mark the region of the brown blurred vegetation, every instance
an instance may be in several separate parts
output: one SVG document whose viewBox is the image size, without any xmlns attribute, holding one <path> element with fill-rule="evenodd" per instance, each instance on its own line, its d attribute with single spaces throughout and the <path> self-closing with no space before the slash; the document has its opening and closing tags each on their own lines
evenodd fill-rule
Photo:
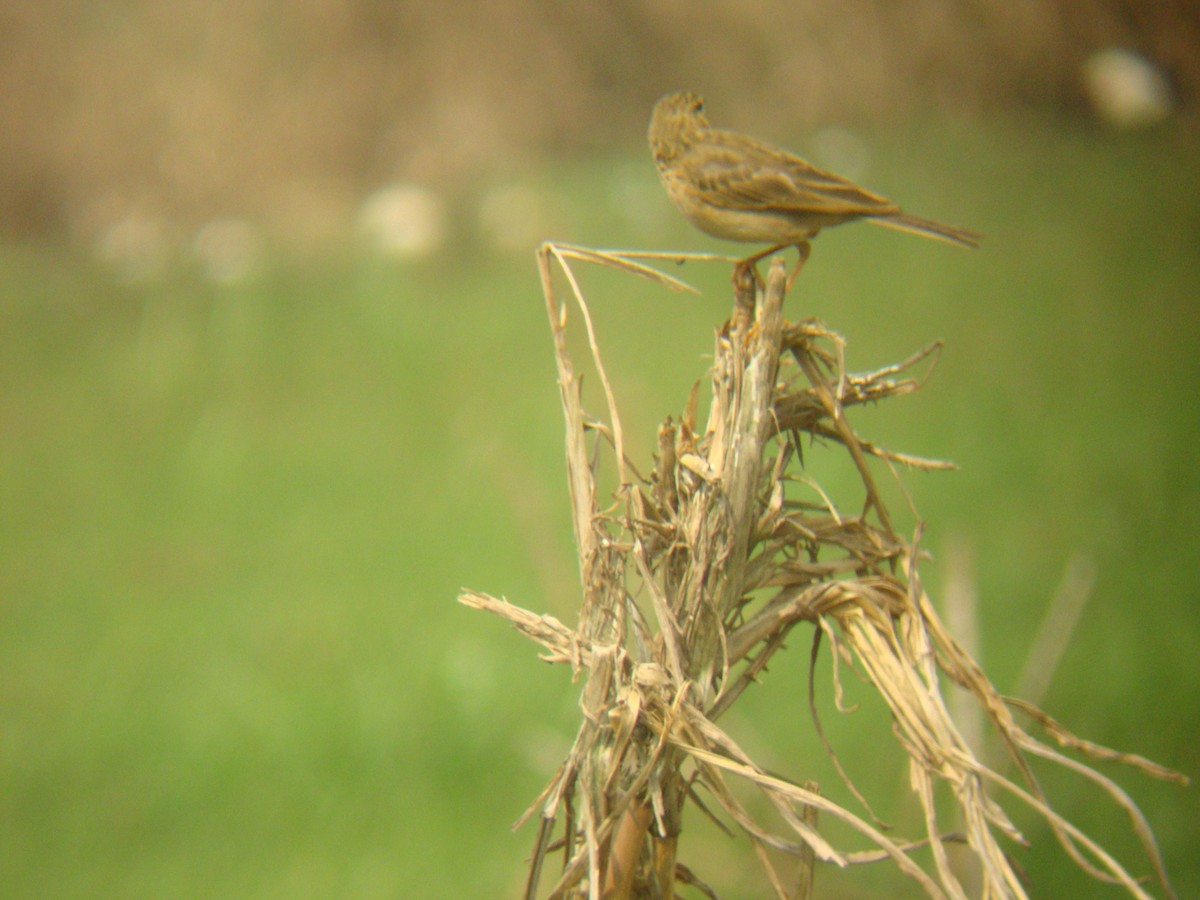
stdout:
<svg viewBox="0 0 1200 900">
<path fill-rule="evenodd" d="M 652 99 L 667 89 L 690 87 L 707 93 L 730 125 L 750 125 L 771 110 L 797 128 L 902 116 L 933 106 L 943 116 L 970 117 L 1017 106 L 1083 110 L 1079 71 L 1088 54 L 1113 45 L 1137 50 L 1164 69 L 1181 109 L 1193 110 L 1200 87 L 1200 20 L 1194 0 L 839 0 L 691 3 L 675 0 L 570 5 L 544 0 L 441 3 L 370 0 L 195 0 L 47 3 L 42 0 L 0 0 L 0 234 L 16 237 L 70 236 L 87 242 L 114 220 L 138 213 L 186 230 L 214 216 L 246 216 L 278 234 L 340 229 L 365 191 L 397 178 L 454 192 L 549 156 L 628 146 L 641 138 Z"/>
</svg>

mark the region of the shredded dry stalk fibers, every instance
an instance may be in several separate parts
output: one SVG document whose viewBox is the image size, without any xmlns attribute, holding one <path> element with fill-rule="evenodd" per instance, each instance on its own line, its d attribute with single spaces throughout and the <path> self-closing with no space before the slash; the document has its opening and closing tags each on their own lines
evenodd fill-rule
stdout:
<svg viewBox="0 0 1200 900">
<path fill-rule="evenodd" d="M 1025 731 L 1015 711 L 1074 754 L 1120 760 L 1159 778 L 1181 778 L 1145 760 L 1104 750 L 1077 738 L 1034 707 L 1003 697 L 943 625 L 918 577 L 920 525 L 910 539 L 897 534 L 877 488 L 869 458 L 896 474 L 896 467 L 945 468 L 946 464 L 891 452 L 861 439 L 848 423 L 848 409 L 913 392 L 939 347 L 933 345 L 894 366 L 859 375 L 845 371 L 843 339 L 814 321 L 787 323 L 781 314 L 787 278 L 781 259 L 772 264 L 765 284 L 739 283 L 732 317 L 716 337 L 709 421 L 699 426 L 695 391 L 678 419 L 661 424 L 654 463 L 640 468 L 628 459 L 618 411 L 572 261 L 599 263 L 677 287 L 684 286 L 629 254 L 547 243 L 538 255 L 565 419 L 567 467 L 583 599 L 576 628 L 473 590 L 461 593 L 460 602 L 501 615 L 544 648 L 547 661 L 567 664 L 583 679 L 580 726 L 569 754 L 521 820 L 539 819 L 524 896 L 562 898 L 672 897 L 681 883 L 715 898 L 699 863 L 683 863 L 680 843 L 685 805 L 748 837 L 777 897 L 808 897 L 821 886 L 817 861 L 841 867 L 886 859 L 933 898 L 1026 897 L 1019 870 L 1006 850 L 1026 842 L 1005 811 L 1005 804 L 1021 804 L 1043 817 L 1067 853 L 1093 878 L 1121 885 L 1134 897 L 1149 897 L 1144 882 L 1050 806 L 1030 766 L 1031 756 L 1050 760 L 1092 781 L 1129 815 L 1161 893 L 1173 896 L 1151 831 L 1133 801 L 1109 778 Z M 853 666 L 888 704 L 896 740 L 890 758 L 907 765 L 913 793 L 923 812 L 924 834 L 903 838 L 885 832 L 850 782 L 863 816 L 825 798 L 813 784 L 769 774 L 718 723 L 802 622 L 812 630 L 813 665 L 824 641 L 836 666 Z M 1015 780 L 982 763 L 947 713 L 942 678 L 967 689 L 978 703 L 1017 775 Z M 849 513 L 803 473 L 799 449 L 845 453 L 859 475 L 865 503 Z M 579 375 L 566 346 L 572 300 L 582 320 L 607 406 L 606 422 L 584 415 Z M 858 848 L 835 847 L 817 824 L 835 820 L 862 837 Z M 966 846 L 975 861 L 969 887 L 946 851 L 952 841 Z M 601 460 L 610 460 L 617 485 L 616 505 L 597 497 Z M 768 822 L 747 808 L 745 788 L 760 792 L 775 813 Z M 571 289 L 563 301 L 553 286 L 556 265 Z"/>
</svg>

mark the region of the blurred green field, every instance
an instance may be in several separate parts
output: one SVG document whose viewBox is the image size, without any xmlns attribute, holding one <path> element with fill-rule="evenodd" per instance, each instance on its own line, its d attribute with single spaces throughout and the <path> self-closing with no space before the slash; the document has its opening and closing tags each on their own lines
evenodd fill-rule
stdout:
<svg viewBox="0 0 1200 900">
<path fill-rule="evenodd" d="M 245 285 L 213 286 L 182 266 L 152 281 L 127 285 L 84 256 L 41 245 L 0 248 L 0 881 L 7 897 L 487 897 L 515 895 L 533 833 L 508 828 L 552 773 L 574 730 L 576 687 L 505 626 L 455 604 L 466 585 L 572 621 L 576 593 L 554 369 L 532 253 L 504 254 L 464 240 L 434 260 L 400 265 L 341 251 L 323 259 L 280 261 Z M 1200 147 L 1169 128 L 1134 136 L 1014 120 L 981 131 L 943 127 L 869 136 L 873 163 L 863 180 L 913 211 L 986 232 L 984 249 L 973 254 L 861 224 L 823 234 L 788 306 L 792 316 L 818 315 L 848 338 L 851 369 L 883 366 L 940 337 L 947 347 L 925 391 L 858 417 L 866 435 L 896 449 L 956 460 L 960 472 L 908 476 L 935 557 L 956 541 L 971 548 L 980 600 L 982 660 L 1001 690 L 1012 690 L 1038 620 L 1074 554 L 1095 563 L 1097 584 L 1045 703 L 1076 734 L 1200 774 L 1200 625 L 1195 543 L 1200 527 L 1200 341 Z M 635 453 L 647 459 L 657 421 L 680 410 L 692 381 L 703 377 L 713 330 L 727 312 L 727 269 L 713 264 L 681 271 L 705 291 L 699 299 L 591 271 L 584 278 Z M 529 176 L 528 186 L 555 199 L 556 238 L 605 246 L 722 249 L 675 219 L 641 155 Z M 780 768 L 803 777 L 814 747 L 803 704 L 804 639 L 731 728 Z M 1159 836 L 1180 896 L 1200 896 L 1195 793 L 1105 765 L 1143 807 Z M 888 725 L 871 705 L 830 725 L 848 769 L 892 802 L 903 797 L 903 776 L 877 757 Z M 1077 781 L 1046 772 L 1051 798 L 1139 873 L 1148 872 L 1116 807 Z M 1031 819 L 1035 850 L 1016 852 L 1036 896 L 1120 896 L 1084 882 Z M 704 836 L 711 871 L 687 853 L 681 856 L 732 896 L 760 896 L 755 863 L 745 844 Z M 829 875 L 840 896 L 898 896 L 876 871 L 860 879 Z M 935 560 L 925 574 L 935 593 L 943 579 Z"/>
</svg>

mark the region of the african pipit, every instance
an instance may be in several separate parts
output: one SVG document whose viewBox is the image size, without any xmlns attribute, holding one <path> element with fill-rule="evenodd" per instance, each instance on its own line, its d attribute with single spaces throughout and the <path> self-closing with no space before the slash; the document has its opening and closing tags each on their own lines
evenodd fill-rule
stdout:
<svg viewBox="0 0 1200 900">
<path fill-rule="evenodd" d="M 807 243 L 821 228 L 859 219 L 974 248 L 982 235 L 904 213 L 897 205 L 838 176 L 822 170 L 784 150 L 760 142 L 748 136 L 711 127 L 704 113 L 703 99 L 693 93 L 681 92 L 662 96 L 653 110 L 648 137 L 659 175 L 671 201 L 694 226 L 714 237 L 734 241 L 771 244 L 769 248 L 738 263 L 735 279 L 762 258 L 790 246 L 797 246 L 803 262 L 808 250 Z"/>
</svg>

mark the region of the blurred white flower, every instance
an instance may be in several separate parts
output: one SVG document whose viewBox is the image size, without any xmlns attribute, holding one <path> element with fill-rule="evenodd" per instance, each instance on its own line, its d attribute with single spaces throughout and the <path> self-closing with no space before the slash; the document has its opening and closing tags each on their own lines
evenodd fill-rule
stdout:
<svg viewBox="0 0 1200 900">
<path fill-rule="evenodd" d="M 1173 108 L 1171 93 L 1166 77 L 1154 63 L 1131 51 L 1117 48 L 1110 48 L 1092 55 L 1083 66 L 1083 83 L 1088 96 L 1097 114 L 1110 125 L 1125 128 L 1143 127 L 1160 121 L 1168 116 Z"/>
<path fill-rule="evenodd" d="M 376 251 L 389 256 L 404 257 L 416 257 L 428 255 L 438 250 L 446 240 L 446 214 L 444 201 L 430 189 L 410 184 L 395 184 L 378 189 L 363 201 L 357 217 L 357 230 Z"/>
<path fill-rule="evenodd" d="M 97 255 L 114 268 L 120 277 L 129 281 L 146 281 L 159 276 L 166 267 L 170 254 L 166 225 L 160 218 L 131 213 L 115 220 L 100 231 L 95 244 Z"/>
<path fill-rule="evenodd" d="M 193 242 L 193 252 L 203 268 L 204 274 L 214 282 L 228 285 L 242 282 L 253 276 L 261 267 L 264 253 L 263 242 L 258 230 L 245 220 L 233 218 L 223 218 L 210 221 L 199 229 Z"/>
</svg>

